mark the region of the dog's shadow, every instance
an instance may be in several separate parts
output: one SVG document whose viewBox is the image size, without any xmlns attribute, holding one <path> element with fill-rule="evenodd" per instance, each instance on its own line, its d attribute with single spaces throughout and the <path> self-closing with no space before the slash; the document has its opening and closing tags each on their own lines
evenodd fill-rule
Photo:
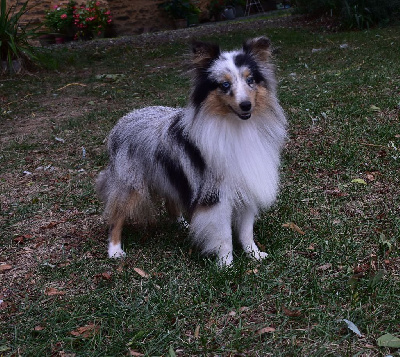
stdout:
<svg viewBox="0 0 400 357">
<path fill-rule="evenodd" d="M 175 259 L 186 260 L 188 264 L 194 263 L 203 268 L 218 265 L 214 256 L 204 256 L 199 248 L 193 245 L 190 235 L 189 227 L 187 222 L 179 222 L 168 214 L 166 210 L 162 209 L 157 215 L 154 223 L 146 225 L 142 225 L 132 222 L 127 222 L 122 231 L 122 245 L 124 250 L 127 254 L 127 259 L 137 260 L 145 258 L 151 260 L 157 259 L 164 260 L 175 256 Z M 255 227 L 255 234 L 261 239 L 256 242 L 262 250 L 266 251 L 266 236 L 269 236 L 271 228 L 268 223 L 262 222 L 258 222 Z M 252 260 L 248 258 L 239 245 L 236 235 L 233 235 L 233 242 L 235 259 L 241 261 L 246 266 Z"/>
</svg>

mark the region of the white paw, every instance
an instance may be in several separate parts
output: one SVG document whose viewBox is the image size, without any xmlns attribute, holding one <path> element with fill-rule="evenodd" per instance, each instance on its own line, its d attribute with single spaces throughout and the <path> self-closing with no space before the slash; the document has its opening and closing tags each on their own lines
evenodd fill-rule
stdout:
<svg viewBox="0 0 400 357">
<path fill-rule="evenodd" d="M 264 252 L 261 252 L 255 244 L 254 245 L 246 247 L 245 250 L 246 253 L 249 258 L 260 261 L 266 258 L 267 258 L 268 254 Z"/>
<path fill-rule="evenodd" d="M 185 229 L 189 229 L 190 227 L 189 223 L 185 220 L 183 216 L 182 215 L 177 218 L 177 223 L 178 223 Z"/>
<path fill-rule="evenodd" d="M 219 253 L 218 258 L 218 266 L 221 268 L 228 267 L 232 265 L 233 261 L 233 256 L 232 252 L 229 252 L 229 253 L 221 255 Z"/>
<path fill-rule="evenodd" d="M 259 252 L 254 252 L 249 256 L 253 259 L 260 261 L 268 257 L 268 254 L 264 252 L 258 251 Z"/>
<path fill-rule="evenodd" d="M 110 242 L 108 248 L 108 257 L 111 258 L 117 259 L 119 258 L 123 258 L 127 255 L 126 254 L 123 250 L 120 243 L 116 244 L 115 245 Z"/>
</svg>

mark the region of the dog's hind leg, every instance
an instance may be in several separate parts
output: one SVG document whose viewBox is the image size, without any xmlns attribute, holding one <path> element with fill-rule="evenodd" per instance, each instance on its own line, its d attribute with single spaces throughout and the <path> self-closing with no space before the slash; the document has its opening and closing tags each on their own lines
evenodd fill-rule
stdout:
<svg viewBox="0 0 400 357">
<path fill-rule="evenodd" d="M 155 220 L 155 210 L 148 192 L 146 188 L 140 192 L 133 190 L 123 193 L 122 188 L 119 195 L 115 194 L 114 200 L 110 202 L 107 210 L 109 219 L 109 239 L 108 254 L 110 258 L 121 258 L 126 255 L 121 246 L 121 235 L 123 226 L 126 220 L 128 220 L 134 224 L 145 225 L 153 223 Z"/>
<path fill-rule="evenodd" d="M 176 222 L 183 226 L 185 228 L 189 228 L 189 224 L 188 223 L 185 219 L 181 211 L 177 205 L 176 206 L 175 202 L 170 199 L 166 199 L 165 202 L 166 208 L 168 213 L 171 218 L 176 220 Z"/>
<path fill-rule="evenodd" d="M 123 250 L 121 244 L 121 236 L 122 230 L 125 220 L 125 216 L 123 215 L 114 214 L 113 218 L 110 220 L 109 229 L 109 237 L 108 254 L 109 258 L 122 258 L 127 254 Z"/>
<path fill-rule="evenodd" d="M 248 257 L 253 259 L 260 260 L 265 258 L 269 255 L 265 252 L 261 252 L 254 241 L 253 234 L 253 230 L 255 218 L 256 214 L 253 209 L 249 207 L 245 207 L 240 210 L 240 212 L 236 212 L 235 228 L 236 228 L 239 240 L 240 243 Z"/>
</svg>

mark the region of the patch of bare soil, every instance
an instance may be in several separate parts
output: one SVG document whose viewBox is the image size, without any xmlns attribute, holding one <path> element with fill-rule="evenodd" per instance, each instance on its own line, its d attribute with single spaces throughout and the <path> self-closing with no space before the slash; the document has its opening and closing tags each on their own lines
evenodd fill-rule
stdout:
<svg viewBox="0 0 400 357">
<path fill-rule="evenodd" d="M 37 270 L 46 267 L 52 268 L 68 265 L 74 255 L 82 256 L 83 245 L 95 239 L 104 242 L 104 249 L 98 253 L 105 256 L 106 233 L 100 214 L 96 214 L 97 202 L 93 193 L 93 208 L 84 211 L 76 209 L 74 203 L 68 204 L 69 197 L 75 194 L 84 196 L 88 192 L 80 192 L 82 186 L 89 186 L 93 184 L 96 173 L 87 172 L 84 167 L 74 167 L 65 163 L 68 159 L 65 155 L 82 155 L 81 147 L 71 140 L 56 137 L 56 126 L 66 122 L 71 119 L 80 117 L 94 108 L 90 101 L 96 102 L 96 98 L 91 98 L 86 95 L 81 96 L 77 88 L 68 87 L 59 91 L 54 87 L 54 93 L 69 92 L 65 95 L 38 95 L 31 99 L 41 103 L 39 107 L 35 107 L 29 112 L 2 118 L 0 125 L 0 158 L 3 163 L 16 169 L 0 170 L 0 256 L 0 300 L 5 301 L 0 307 L 14 310 L 25 297 L 24 293 L 34 290 L 37 279 Z M 19 150 L 25 145 L 33 145 L 31 149 Z M 12 103 L 6 103 L 11 111 L 15 110 Z M 3 158 L 9 158 L 9 165 Z"/>
<path fill-rule="evenodd" d="M 0 216 L 0 226 L 6 227 L 1 233 L 9 243 L 0 246 L 0 266 L 7 266 L 6 270 L 0 272 L 0 299 L 14 306 L 18 306 L 20 302 L 34 291 L 38 276 L 36 272 L 40 269 L 50 269 L 63 267 L 69 265 L 77 255 L 85 260 L 84 245 L 94 241 L 96 246 L 103 246 L 98 242 L 104 242 L 104 248 L 90 254 L 92 259 L 94 255 L 105 256 L 105 240 L 106 235 L 101 216 L 96 213 L 96 209 L 77 210 L 73 204 L 69 205 L 63 202 L 64 197 L 69 195 L 69 189 L 64 186 L 60 191 L 60 183 L 68 186 L 83 180 L 94 181 L 94 174 L 90 174 L 82 169 L 72 169 L 50 166 L 45 167 L 39 166 L 32 172 L 22 174 L 14 173 L 0 174 L 0 202 L 2 210 L 8 214 Z M 14 222 L 14 217 L 23 214 L 21 210 L 27 210 L 27 218 L 22 220 L 18 219 Z"/>
<path fill-rule="evenodd" d="M 13 141 L 19 142 L 23 141 L 26 137 L 34 135 L 38 139 L 43 135 L 48 136 L 49 131 L 51 131 L 55 123 L 64 121 L 64 120 L 78 117 L 90 111 L 92 107 L 89 103 L 98 103 L 97 99 L 88 97 L 87 95 L 81 96 L 79 91 L 70 91 L 64 96 L 62 92 L 64 87 L 54 89 L 54 94 L 48 95 L 39 95 L 31 98 L 32 101 L 39 103 L 38 109 L 33 109 L 24 115 L 3 117 L 0 124 L 1 129 L 0 144 L 0 149 Z M 4 105 L 5 111 L 10 110 L 12 115 L 12 106 L 18 106 L 19 103 L 13 102 L 9 102 Z M 22 101 L 29 100 L 29 98 L 23 98 Z"/>
</svg>

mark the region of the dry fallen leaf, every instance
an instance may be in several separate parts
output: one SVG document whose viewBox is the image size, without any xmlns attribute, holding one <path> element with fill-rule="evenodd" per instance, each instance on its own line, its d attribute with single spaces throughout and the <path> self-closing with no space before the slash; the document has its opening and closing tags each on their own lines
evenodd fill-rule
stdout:
<svg viewBox="0 0 400 357">
<path fill-rule="evenodd" d="M 9 270 L 12 269 L 12 266 L 8 264 L 2 264 L 4 265 L 0 265 L 0 272 L 4 272 Z"/>
<path fill-rule="evenodd" d="M 316 268 L 316 269 L 320 271 L 324 271 L 329 269 L 333 266 L 332 265 L 331 263 L 327 263 L 325 264 L 320 266 Z"/>
<path fill-rule="evenodd" d="M 264 335 L 262 334 L 268 333 L 275 332 L 276 329 L 272 327 L 266 327 L 262 328 L 258 330 L 257 329 L 257 334 L 260 335 Z"/>
<path fill-rule="evenodd" d="M 145 278 L 149 278 L 149 274 L 148 274 L 141 269 L 139 268 L 134 268 L 134 271 L 140 275 L 141 277 Z"/>
<path fill-rule="evenodd" d="M 360 337 L 364 337 L 363 336 L 358 328 L 353 322 L 346 319 L 342 319 L 337 321 L 342 321 L 346 323 L 348 328 Z"/>
<path fill-rule="evenodd" d="M 104 272 L 100 274 L 97 274 L 93 277 L 97 280 L 102 280 L 100 279 L 109 280 L 112 278 L 112 274 L 109 272 Z"/>
<path fill-rule="evenodd" d="M 125 263 L 124 259 L 119 265 L 117 269 L 116 270 L 121 273 L 124 269 Z"/>
<path fill-rule="evenodd" d="M 65 295 L 66 293 L 65 291 L 61 291 L 54 288 L 47 288 L 45 291 L 45 295 L 50 296 L 58 296 Z"/>
<path fill-rule="evenodd" d="M 48 223 L 49 224 L 44 225 L 41 227 L 39 227 L 43 230 L 45 229 L 49 229 L 53 228 L 62 222 L 59 222 L 52 221 Z"/>
<path fill-rule="evenodd" d="M 304 235 L 306 233 L 303 230 L 294 223 L 293 222 L 289 222 L 284 224 L 281 226 L 288 228 L 289 228 L 294 231 L 300 234 Z"/>
<path fill-rule="evenodd" d="M 13 302 L 0 300 L 0 310 L 8 310 L 14 313 L 15 312 L 17 311 L 16 305 Z"/>
<path fill-rule="evenodd" d="M 368 272 L 371 268 L 371 265 L 367 263 L 365 264 L 360 264 L 354 267 L 353 270 L 354 273 L 357 274 Z"/>
<path fill-rule="evenodd" d="M 76 354 L 74 353 L 67 353 L 63 351 L 60 351 L 58 355 L 60 356 L 58 357 L 76 357 Z"/>
<path fill-rule="evenodd" d="M 95 334 L 100 330 L 100 327 L 94 324 L 90 324 L 85 326 L 80 327 L 75 330 L 70 332 L 73 336 L 83 338 L 87 338 L 91 337 Z"/>
<path fill-rule="evenodd" d="M 41 331 L 45 329 L 46 328 L 40 325 L 36 326 L 35 325 L 34 331 Z"/>
<path fill-rule="evenodd" d="M 111 273 L 107 272 L 105 272 L 101 274 L 102 278 L 104 278 L 106 280 L 110 280 L 111 278 Z"/>
<path fill-rule="evenodd" d="M 285 315 L 291 317 L 297 317 L 301 316 L 301 311 L 297 310 L 290 310 L 286 308 L 283 306 L 282 305 L 282 309 Z"/>
<path fill-rule="evenodd" d="M 21 244 L 25 242 L 25 241 L 33 238 L 33 236 L 29 234 L 25 234 L 27 235 L 21 235 L 14 237 L 13 241 L 19 244 Z"/>
<path fill-rule="evenodd" d="M 133 350 L 129 349 L 129 356 L 144 356 L 144 354 L 137 352 Z"/>
<path fill-rule="evenodd" d="M 374 181 L 375 179 L 375 175 L 378 173 L 376 172 L 367 172 L 366 175 L 367 180 L 370 181 Z"/>
<path fill-rule="evenodd" d="M 246 271 L 247 276 L 248 275 L 253 274 L 257 274 L 258 273 L 258 269 L 255 268 L 255 269 L 250 270 Z"/>
<path fill-rule="evenodd" d="M 194 336 L 194 338 L 198 339 L 199 338 L 200 330 L 200 325 L 197 325 L 195 329 Z"/>
</svg>

